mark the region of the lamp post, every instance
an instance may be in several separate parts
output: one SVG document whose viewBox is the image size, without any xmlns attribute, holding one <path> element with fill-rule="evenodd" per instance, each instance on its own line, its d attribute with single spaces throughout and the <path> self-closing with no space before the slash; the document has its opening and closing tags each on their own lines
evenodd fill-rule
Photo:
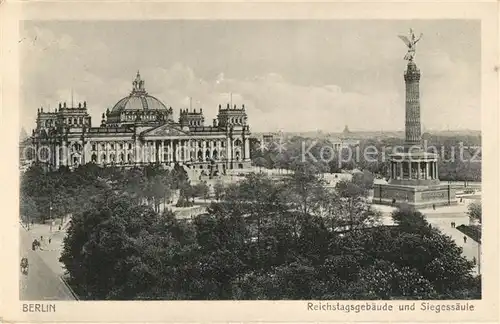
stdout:
<svg viewBox="0 0 500 324">
<path fill-rule="evenodd" d="M 50 227 L 50 232 L 52 232 L 52 206 L 50 201 L 49 206 L 49 211 Z"/>
</svg>

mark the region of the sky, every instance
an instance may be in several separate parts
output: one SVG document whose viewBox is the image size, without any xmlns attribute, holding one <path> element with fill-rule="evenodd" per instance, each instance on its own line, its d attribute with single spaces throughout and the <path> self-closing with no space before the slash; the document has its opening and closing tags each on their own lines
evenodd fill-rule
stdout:
<svg viewBox="0 0 500 324">
<path fill-rule="evenodd" d="M 139 69 L 148 93 L 174 109 L 174 118 L 178 119 L 179 109 L 189 107 L 189 97 L 192 97 L 192 108 L 203 108 L 207 125 L 216 117 L 218 104 L 226 105 L 232 96 L 233 105 L 245 104 L 251 129 L 256 132 L 278 131 L 297 132 L 310 131 L 341 132 L 346 124 L 351 131 L 404 130 L 404 78 L 406 45 L 396 36 L 407 35 L 410 27 L 423 36 L 417 46 L 416 62 L 421 71 L 420 91 L 422 124 L 427 129 L 439 130 L 454 129 L 480 129 L 481 35 L 480 22 L 472 20 L 324 20 L 214 21 L 204 20 L 150 21 L 23 21 L 20 27 L 21 72 L 21 126 L 29 132 L 35 125 L 37 109 L 52 110 L 62 101 L 71 102 L 71 92 L 75 103 L 86 100 L 93 126 L 99 126 L 102 113 L 131 92 L 133 79 Z"/>
</svg>

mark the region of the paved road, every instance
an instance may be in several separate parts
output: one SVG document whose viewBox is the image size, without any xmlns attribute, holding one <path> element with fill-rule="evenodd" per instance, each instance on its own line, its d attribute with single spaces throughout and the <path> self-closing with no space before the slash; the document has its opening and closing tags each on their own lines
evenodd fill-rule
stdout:
<svg viewBox="0 0 500 324">
<path fill-rule="evenodd" d="M 20 273 L 20 277 L 19 281 L 20 287 L 19 295 L 21 300 L 73 300 L 75 299 L 65 284 L 61 281 L 60 277 L 49 268 L 42 259 L 39 254 L 44 252 L 38 250 L 34 251 L 31 250 L 31 245 L 32 239 L 28 232 L 24 229 L 20 227 L 20 258 L 27 257 L 29 261 L 29 270 L 27 275 Z"/>
</svg>

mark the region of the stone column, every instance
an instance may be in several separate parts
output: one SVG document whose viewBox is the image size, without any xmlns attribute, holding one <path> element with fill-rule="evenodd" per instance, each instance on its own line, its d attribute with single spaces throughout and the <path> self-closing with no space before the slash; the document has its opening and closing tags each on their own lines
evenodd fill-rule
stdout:
<svg viewBox="0 0 500 324">
<path fill-rule="evenodd" d="M 429 162 L 426 161 L 425 164 L 425 179 L 429 179 Z"/>
<path fill-rule="evenodd" d="M 156 141 L 152 141 L 151 144 L 152 149 L 151 152 L 151 162 L 156 162 L 156 150 L 157 152 L 156 145 Z"/>
<path fill-rule="evenodd" d="M 417 172 L 417 179 L 422 179 L 421 168 L 421 162 L 419 162 L 421 161 L 417 162 L 417 167 L 418 165 Z"/>
<path fill-rule="evenodd" d="M 405 114 L 405 144 L 409 146 L 414 145 L 420 145 L 421 137 L 420 110 L 419 85 L 420 72 L 416 65 L 413 61 L 409 61 L 407 65 L 407 69 L 404 74 L 404 78 L 406 87 Z"/>
<path fill-rule="evenodd" d="M 172 139 L 168 140 L 168 144 L 167 148 L 168 152 L 167 153 L 167 157 L 168 163 L 172 162 L 172 140 L 170 140 Z"/>
<path fill-rule="evenodd" d="M 434 162 L 435 168 L 435 179 L 439 179 L 438 172 L 438 166 L 437 161 Z"/>
<path fill-rule="evenodd" d="M 123 143 L 123 159 L 122 163 L 124 164 L 128 164 L 129 163 L 128 158 L 128 144 L 125 140 Z"/>
<path fill-rule="evenodd" d="M 216 160 L 218 160 L 216 161 L 220 160 L 221 147 L 221 143 L 218 139 L 216 142 L 217 158 Z"/>
<path fill-rule="evenodd" d="M 60 163 L 60 146 L 58 145 L 56 145 L 55 150 L 55 165 L 56 169 L 59 169 Z"/>
<path fill-rule="evenodd" d="M 247 137 L 244 142 L 245 147 L 244 152 L 244 160 L 250 159 L 250 149 L 249 140 Z"/>
<path fill-rule="evenodd" d="M 140 161 L 139 146 L 138 142 L 139 141 L 135 140 L 133 145 L 134 153 L 134 157 L 133 155 L 134 160 L 134 164 L 138 163 Z"/>
<path fill-rule="evenodd" d="M 403 179 L 403 163 L 402 161 L 398 163 L 399 165 L 399 173 L 400 179 Z"/>
<path fill-rule="evenodd" d="M 96 142 L 96 153 L 97 157 L 96 164 L 101 164 L 101 144 L 100 142 Z"/>
<path fill-rule="evenodd" d="M 162 163 L 166 162 L 164 160 L 165 147 L 164 142 L 166 141 L 162 140 L 161 143 L 161 160 L 160 158 L 161 163 Z"/>
<path fill-rule="evenodd" d="M 188 160 L 191 161 L 191 156 L 195 157 L 194 151 L 195 152 L 194 148 L 195 142 L 194 142 L 190 139 L 188 142 L 189 149 L 188 156 Z"/>
<path fill-rule="evenodd" d="M 227 137 L 226 154 L 226 159 L 228 162 L 232 162 L 232 142 L 230 138 L 228 137 Z M 229 168 L 229 165 L 228 166 Z"/>
<path fill-rule="evenodd" d="M 187 140 L 183 140 L 183 161 L 186 162 L 189 160 L 189 141 Z"/>
<path fill-rule="evenodd" d="M 106 158 L 106 164 L 109 164 L 110 163 L 109 144 L 108 142 L 105 142 Z"/>
<path fill-rule="evenodd" d="M 178 138 L 177 141 L 177 143 L 175 145 L 175 158 L 178 163 L 181 159 L 181 142 Z"/>
<path fill-rule="evenodd" d="M 66 157 L 68 162 L 67 165 L 71 167 L 72 165 L 71 153 L 72 149 L 70 146 L 67 146 Z M 69 144 L 70 143 L 66 144 L 69 145 Z"/>
<path fill-rule="evenodd" d="M 203 140 L 202 151 L 202 156 L 204 163 L 206 160 L 206 148 L 207 150 L 206 144 L 206 140 Z"/>
</svg>

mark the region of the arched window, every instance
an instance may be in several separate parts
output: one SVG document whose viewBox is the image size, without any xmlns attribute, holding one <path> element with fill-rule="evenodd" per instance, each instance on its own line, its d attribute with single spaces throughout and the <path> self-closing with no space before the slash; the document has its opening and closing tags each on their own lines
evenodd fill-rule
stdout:
<svg viewBox="0 0 500 324">
<path fill-rule="evenodd" d="M 100 164 L 101 163 L 106 163 L 107 162 L 106 159 L 106 154 L 103 153 L 101 156 Z"/>
<path fill-rule="evenodd" d="M 122 152 L 120 155 L 120 162 L 119 160 L 120 163 L 124 162 L 124 155 Z"/>
<path fill-rule="evenodd" d="M 97 156 L 94 152 L 94 154 L 92 154 L 91 161 L 94 163 L 98 162 L 97 161 Z"/>
<path fill-rule="evenodd" d="M 73 121 L 73 122 L 76 126 L 77 122 L 77 118 L 74 118 Z"/>
<path fill-rule="evenodd" d="M 213 159 L 216 160 L 218 159 L 218 154 L 217 150 L 214 149 L 213 154 Z"/>
<path fill-rule="evenodd" d="M 207 160 L 210 159 L 210 151 L 208 148 L 205 152 L 205 157 Z"/>
<path fill-rule="evenodd" d="M 198 154 L 198 159 L 199 161 L 203 161 L 203 154 L 201 150 L 199 150 L 197 156 Z"/>
<path fill-rule="evenodd" d="M 131 154 L 130 152 L 127 156 L 127 161 L 129 162 L 133 162 L 133 159 Z"/>
</svg>

